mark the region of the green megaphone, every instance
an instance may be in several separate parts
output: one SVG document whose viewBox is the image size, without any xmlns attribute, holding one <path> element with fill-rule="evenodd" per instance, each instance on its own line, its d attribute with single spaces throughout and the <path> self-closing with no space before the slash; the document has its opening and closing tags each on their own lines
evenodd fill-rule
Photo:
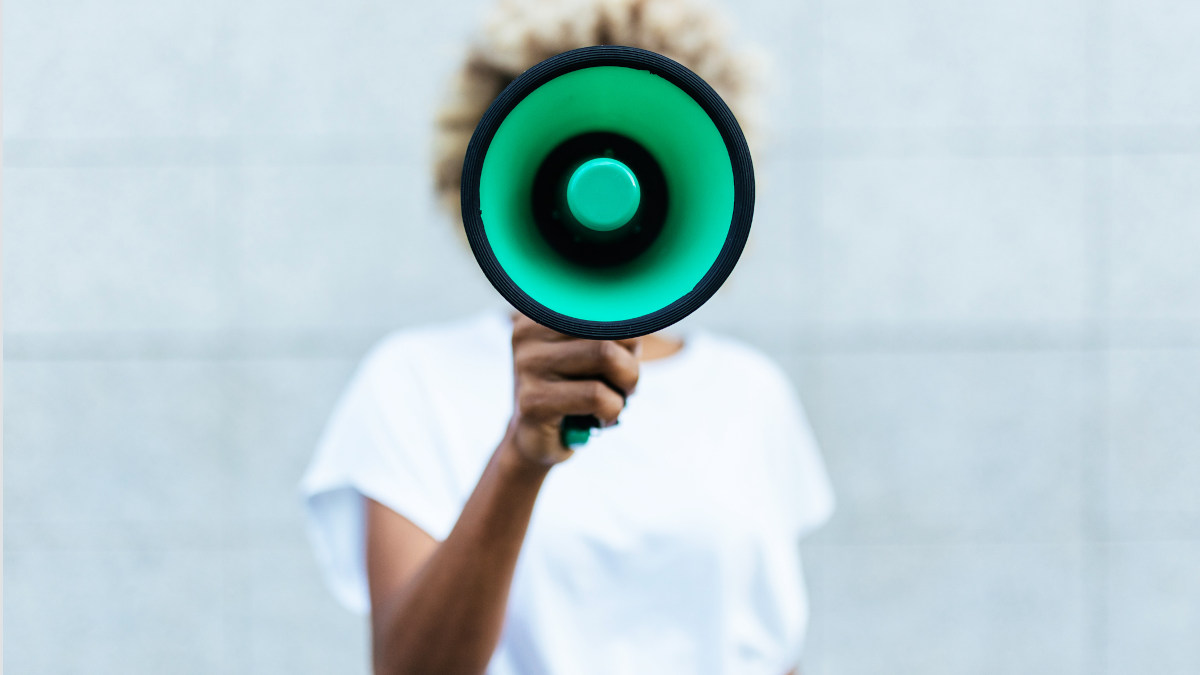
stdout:
<svg viewBox="0 0 1200 675">
<path fill-rule="evenodd" d="M 493 286 L 515 309 L 557 332 L 588 339 L 624 339 L 656 332 L 686 317 L 714 294 L 735 266 L 749 234 L 754 204 L 754 174 L 747 142 L 731 110 L 707 83 L 683 65 L 657 53 L 624 46 L 596 46 L 565 52 L 540 63 L 516 78 L 491 104 L 475 130 L 465 156 L 461 185 L 462 215 L 466 234 L 476 260 Z M 586 441 L 597 420 L 586 416 L 565 419 L 563 441 L 571 447 Z"/>
</svg>

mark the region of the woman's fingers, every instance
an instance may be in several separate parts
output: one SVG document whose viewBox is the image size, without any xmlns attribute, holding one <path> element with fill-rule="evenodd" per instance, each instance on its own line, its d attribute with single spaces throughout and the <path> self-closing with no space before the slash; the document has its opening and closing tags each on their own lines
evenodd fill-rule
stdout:
<svg viewBox="0 0 1200 675">
<path fill-rule="evenodd" d="M 605 427 L 617 421 L 624 407 L 625 401 L 623 397 L 606 384 L 597 380 L 564 381 L 544 382 L 541 386 L 526 389 L 518 393 L 518 405 L 523 415 L 533 422 L 557 422 L 567 415 L 594 415 Z"/>
<path fill-rule="evenodd" d="M 531 345 L 521 353 L 518 369 L 555 379 L 574 380 L 590 378 L 600 378 L 624 396 L 632 394 L 638 381 L 639 361 L 632 351 L 637 341 L 608 341 L 574 340 L 566 342 Z"/>
<path fill-rule="evenodd" d="M 585 340 L 557 333 L 521 315 L 513 316 L 513 350 L 516 405 L 510 427 L 512 438 L 523 455 L 543 464 L 557 463 L 570 456 L 570 450 L 563 447 L 559 426 L 564 416 L 593 415 L 605 426 L 615 423 L 624 408 L 626 397 L 633 392 L 638 380 L 640 340 Z"/>
</svg>

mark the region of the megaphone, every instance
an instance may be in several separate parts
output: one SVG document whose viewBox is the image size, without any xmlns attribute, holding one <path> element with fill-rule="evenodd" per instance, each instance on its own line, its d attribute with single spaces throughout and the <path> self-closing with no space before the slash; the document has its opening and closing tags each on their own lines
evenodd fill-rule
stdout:
<svg viewBox="0 0 1200 675">
<path fill-rule="evenodd" d="M 461 181 L 461 210 L 467 239 L 484 274 L 500 294 L 520 312 L 555 331 L 586 339 L 626 339 L 658 331 L 688 316 L 712 296 L 733 270 L 748 237 L 754 206 L 754 175 L 747 142 L 733 114 L 713 88 L 686 67 L 658 53 L 625 46 L 594 46 L 562 53 L 533 66 L 510 83 L 487 109 L 468 143 Z M 567 419 L 563 440 L 582 440 L 590 421 Z"/>
</svg>

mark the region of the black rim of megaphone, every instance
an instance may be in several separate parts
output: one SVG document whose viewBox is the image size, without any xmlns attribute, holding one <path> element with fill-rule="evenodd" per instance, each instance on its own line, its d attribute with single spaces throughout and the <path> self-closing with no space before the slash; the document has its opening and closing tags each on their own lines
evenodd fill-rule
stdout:
<svg viewBox="0 0 1200 675">
<path fill-rule="evenodd" d="M 476 260 L 495 289 L 519 311 L 541 324 L 561 333 L 581 338 L 600 339 L 626 339 L 650 334 L 678 322 L 696 310 L 718 290 L 736 265 L 748 237 L 752 219 L 755 189 L 751 157 L 745 137 L 732 112 L 710 85 L 686 67 L 658 53 L 626 46 L 593 46 L 561 53 L 532 67 L 510 83 L 489 107 L 474 132 L 465 155 L 462 179 L 461 204 L 465 231 Z M 479 185 L 484 158 L 496 132 L 506 117 L 525 97 L 550 80 L 575 70 L 599 66 L 618 66 L 646 70 L 665 79 L 692 97 L 710 117 L 724 140 L 732 166 L 734 185 L 734 201 L 731 224 L 725 242 L 714 263 L 693 289 L 667 306 L 646 315 L 620 321 L 593 321 L 568 316 L 550 309 L 533 299 L 514 283 L 497 260 L 486 236 L 479 208 Z"/>
</svg>

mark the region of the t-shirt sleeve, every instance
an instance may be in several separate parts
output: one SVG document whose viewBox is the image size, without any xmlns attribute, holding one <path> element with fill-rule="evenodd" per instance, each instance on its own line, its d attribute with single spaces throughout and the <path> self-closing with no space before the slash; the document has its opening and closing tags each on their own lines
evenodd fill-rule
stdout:
<svg viewBox="0 0 1200 675">
<path fill-rule="evenodd" d="M 335 407 L 300 486 L 306 512 L 308 532 L 325 579 L 338 600 L 351 611 L 366 614 L 370 608 L 365 561 L 365 499 L 370 498 L 399 513 L 439 541 L 446 537 L 457 519 L 460 505 L 454 486 L 452 469 L 437 440 L 436 430 L 430 428 L 429 399 L 404 343 L 394 338 L 375 349 L 362 363 Z"/>
<path fill-rule="evenodd" d="M 769 377 L 770 384 L 765 388 L 769 394 L 766 423 L 768 443 L 772 450 L 771 458 L 772 472 L 780 481 L 781 500 L 797 535 L 803 537 L 826 523 L 832 515 L 835 505 L 834 493 L 810 422 L 794 386 L 781 371 L 775 370 Z"/>
</svg>

